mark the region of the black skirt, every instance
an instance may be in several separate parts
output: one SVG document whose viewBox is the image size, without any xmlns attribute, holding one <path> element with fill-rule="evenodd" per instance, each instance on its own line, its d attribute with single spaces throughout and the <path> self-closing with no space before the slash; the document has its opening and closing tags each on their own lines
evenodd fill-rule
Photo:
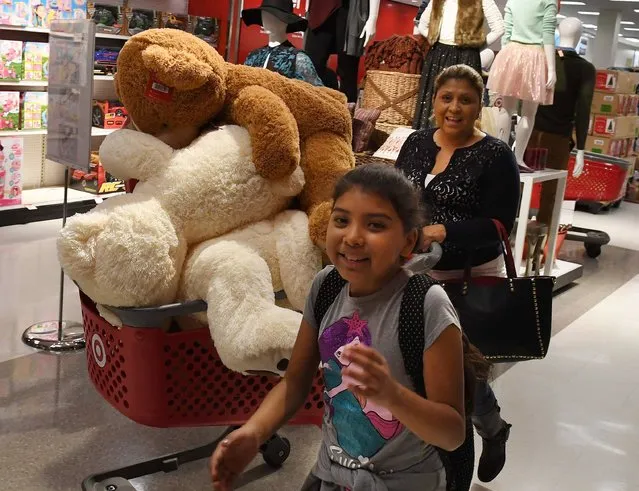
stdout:
<svg viewBox="0 0 639 491">
<path fill-rule="evenodd" d="M 459 64 L 464 64 L 471 67 L 481 74 L 481 62 L 479 49 L 475 48 L 468 48 L 460 47 L 438 43 L 435 43 L 428 52 L 425 60 L 420 83 L 420 89 L 413 124 L 413 128 L 418 130 L 431 127 L 431 123 L 432 103 L 434 84 L 437 77 L 445 68 Z"/>
</svg>

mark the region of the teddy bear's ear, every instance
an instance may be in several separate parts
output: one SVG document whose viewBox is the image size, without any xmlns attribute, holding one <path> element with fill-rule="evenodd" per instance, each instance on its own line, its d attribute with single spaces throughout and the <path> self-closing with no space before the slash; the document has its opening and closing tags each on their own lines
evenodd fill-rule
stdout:
<svg viewBox="0 0 639 491">
<path fill-rule="evenodd" d="M 181 91 L 193 90 L 201 87 L 212 79 L 217 78 L 213 66 L 201 61 L 192 54 L 184 51 L 160 46 L 156 44 L 151 44 L 142 51 L 142 58 L 146 69 L 153 73 L 153 76 L 161 83 Z"/>
</svg>

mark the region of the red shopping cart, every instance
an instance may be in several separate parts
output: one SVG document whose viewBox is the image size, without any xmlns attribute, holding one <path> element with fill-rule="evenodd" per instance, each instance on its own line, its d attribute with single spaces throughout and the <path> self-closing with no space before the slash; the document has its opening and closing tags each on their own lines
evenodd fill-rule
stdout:
<svg viewBox="0 0 639 491">
<path fill-rule="evenodd" d="M 161 471 L 169 472 L 186 463 L 209 457 L 217 445 L 228 433 L 242 424 L 254 413 L 266 395 L 279 380 L 275 376 L 245 376 L 227 369 L 219 359 L 207 327 L 175 332 L 157 326 L 166 325 L 166 319 L 206 310 L 206 302 L 197 301 L 146 309 L 113 309 L 125 325 L 116 328 L 100 316 L 93 301 L 81 292 L 81 303 L 87 349 L 86 353 L 89 376 L 96 389 L 109 404 L 131 420 L 148 426 L 161 427 L 227 426 L 227 430 L 214 442 L 200 447 L 87 477 L 82 484 L 83 491 L 100 491 L 134 489 L 127 481 Z M 318 372 L 305 404 L 289 424 L 321 425 L 324 409 L 322 378 Z M 280 466 L 289 456 L 291 444 L 284 438 L 275 435 L 260 449 L 265 462 L 274 467 Z"/>
<path fill-rule="evenodd" d="M 619 206 L 625 194 L 630 163 L 625 160 L 609 156 L 586 152 L 583 173 L 578 177 L 572 176 L 577 154 L 573 151 L 570 156 L 568 168 L 568 176 L 564 200 L 577 201 L 579 207 L 584 207 L 592 213 L 598 213 L 603 210 Z M 608 234 L 602 231 L 572 226 L 566 234 L 566 239 L 583 242 L 588 256 L 595 258 L 601 254 L 601 247 L 611 241 Z M 541 189 L 540 184 L 534 186 L 531 204 L 531 208 L 539 208 Z"/>
</svg>

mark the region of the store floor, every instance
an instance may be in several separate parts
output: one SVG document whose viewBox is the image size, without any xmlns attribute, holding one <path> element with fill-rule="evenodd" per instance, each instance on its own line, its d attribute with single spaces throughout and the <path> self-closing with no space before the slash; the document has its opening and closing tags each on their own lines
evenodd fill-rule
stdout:
<svg viewBox="0 0 639 491">
<path fill-rule="evenodd" d="M 476 482 L 471 491 L 636 491 L 639 475 L 639 386 L 635 380 L 639 369 L 639 325 L 635 308 L 639 293 L 639 243 L 637 236 L 639 205 L 624 204 L 621 209 L 598 217 L 576 213 L 574 224 L 607 230 L 613 237 L 613 246 L 606 247 L 599 260 L 585 259 L 582 246 L 569 242 L 563 258 L 585 264 L 584 278 L 555 298 L 554 335 L 549 356 L 543 361 L 518 364 L 499 375 L 494 384 L 505 417 L 513 424 L 507 466 L 495 482 L 485 485 Z M 0 452 L 0 488 L 4 491 L 75 490 L 87 475 L 208 442 L 221 432 L 219 428 L 171 429 L 146 428 L 129 421 L 106 404 L 91 386 L 86 371 L 84 353 L 55 356 L 36 353 L 20 344 L 21 330 L 34 322 L 57 317 L 57 292 L 59 277 L 55 252 L 55 234 L 60 223 L 49 222 L 0 229 Z M 289 427 L 281 432 L 291 440 L 293 453 L 282 469 L 273 472 L 257 459 L 253 468 L 244 475 L 239 489 L 249 491 L 296 490 L 314 461 L 320 430 L 309 427 Z M 138 490 L 210 490 L 205 461 L 187 465 L 175 473 L 158 475 L 133 482 Z M 68 284 L 66 299 L 67 318 L 80 319 L 79 303 L 72 284 Z"/>
</svg>

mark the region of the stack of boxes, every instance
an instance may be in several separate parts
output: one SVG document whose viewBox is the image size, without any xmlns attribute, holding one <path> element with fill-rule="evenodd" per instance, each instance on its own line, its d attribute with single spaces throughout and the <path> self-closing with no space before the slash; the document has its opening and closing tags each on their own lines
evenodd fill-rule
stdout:
<svg viewBox="0 0 639 491">
<path fill-rule="evenodd" d="M 628 158 L 634 154 L 635 142 L 639 134 L 639 95 L 636 95 L 636 89 L 639 82 L 639 73 L 634 73 L 610 70 L 598 70 L 590 117 L 589 136 L 586 143 L 586 151 L 623 158 Z"/>
</svg>

